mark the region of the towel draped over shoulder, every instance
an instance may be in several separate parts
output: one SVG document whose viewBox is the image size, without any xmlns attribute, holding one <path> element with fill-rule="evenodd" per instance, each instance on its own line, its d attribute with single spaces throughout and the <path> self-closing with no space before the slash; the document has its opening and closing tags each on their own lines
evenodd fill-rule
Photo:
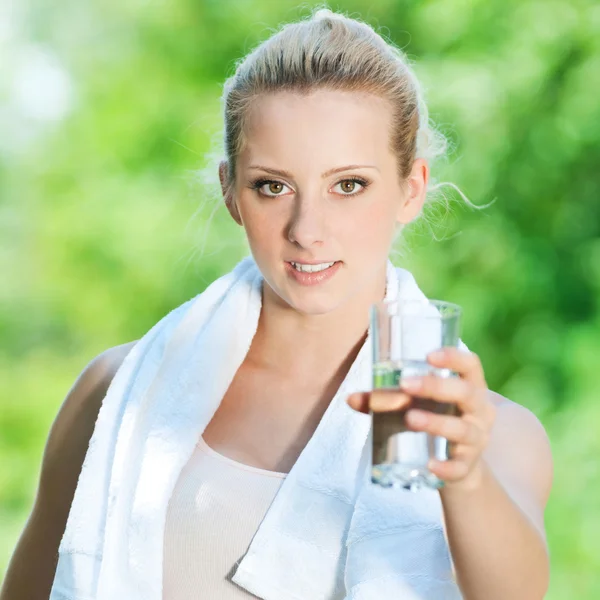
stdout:
<svg viewBox="0 0 600 600">
<path fill-rule="evenodd" d="M 104 399 L 89 444 L 62 540 L 50 600 L 162 600 L 163 531 L 169 499 L 180 473 L 249 350 L 258 323 L 263 278 L 254 260 L 247 256 L 231 272 L 212 283 L 206 290 L 173 310 L 149 330 L 131 350 L 112 381 Z M 450 556 L 443 530 L 441 504 L 437 490 L 414 492 L 379 487 L 370 483 L 371 417 L 351 409 L 346 402 L 349 393 L 371 389 L 371 339 L 369 335 L 313 434 L 278 491 L 231 580 L 264 600 L 377 600 L 395 598 L 402 600 L 460 600 L 461 596 L 453 577 Z M 395 267 L 388 260 L 386 298 L 426 299 L 409 271 Z"/>
</svg>

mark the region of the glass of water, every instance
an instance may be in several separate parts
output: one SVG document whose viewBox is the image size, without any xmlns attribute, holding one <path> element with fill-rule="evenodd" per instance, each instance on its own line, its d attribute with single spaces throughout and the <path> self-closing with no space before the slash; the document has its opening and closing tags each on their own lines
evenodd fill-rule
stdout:
<svg viewBox="0 0 600 600">
<path fill-rule="evenodd" d="M 462 309 L 458 305 L 439 300 L 399 300 L 383 301 L 372 305 L 370 326 L 373 343 L 373 390 L 398 391 L 402 377 L 423 376 L 432 373 L 439 377 L 454 377 L 459 375 L 448 369 L 432 367 L 426 360 L 428 353 L 445 346 L 459 346 Z M 443 481 L 428 470 L 427 464 L 430 459 L 445 460 L 450 459 L 451 445 L 444 437 L 409 430 L 405 425 L 405 412 L 413 407 L 451 416 L 461 414 L 456 405 L 413 396 L 410 403 L 405 409 L 380 412 L 369 411 L 372 417 L 372 451 L 371 482 L 386 487 L 400 488 L 416 491 L 423 488 L 437 489 L 443 486 Z"/>
</svg>

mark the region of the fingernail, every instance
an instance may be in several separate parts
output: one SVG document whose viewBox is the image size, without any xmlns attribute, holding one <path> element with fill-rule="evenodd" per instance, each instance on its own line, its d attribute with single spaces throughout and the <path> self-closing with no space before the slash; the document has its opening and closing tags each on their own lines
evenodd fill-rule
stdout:
<svg viewBox="0 0 600 600">
<path fill-rule="evenodd" d="M 418 390 L 421 386 L 421 379 L 419 378 L 408 377 L 401 379 L 400 384 L 400 388 L 405 390 L 412 391 Z"/>
<path fill-rule="evenodd" d="M 444 355 L 444 351 L 442 350 L 438 350 L 428 354 L 428 359 L 430 359 L 434 361 L 438 361 L 443 359 Z"/>
</svg>

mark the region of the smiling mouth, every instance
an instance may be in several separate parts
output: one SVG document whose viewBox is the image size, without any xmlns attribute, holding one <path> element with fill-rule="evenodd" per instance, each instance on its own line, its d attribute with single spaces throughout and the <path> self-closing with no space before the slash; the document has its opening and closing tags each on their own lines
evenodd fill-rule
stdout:
<svg viewBox="0 0 600 600">
<path fill-rule="evenodd" d="M 340 261 L 334 261 L 315 263 L 314 264 L 308 263 L 304 263 L 289 261 L 294 269 L 300 272 L 311 273 L 323 271 L 329 268 L 335 264 Z"/>
</svg>

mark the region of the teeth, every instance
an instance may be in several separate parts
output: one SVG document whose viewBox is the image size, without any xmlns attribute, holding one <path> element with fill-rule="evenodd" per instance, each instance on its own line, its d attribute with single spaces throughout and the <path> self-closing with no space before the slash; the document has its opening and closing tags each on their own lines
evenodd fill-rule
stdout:
<svg viewBox="0 0 600 600">
<path fill-rule="evenodd" d="M 336 262 L 316 264 L 317 265 L 304 265 L 292 262 L 292 264 L 296 270 L 303 272 L 318 272 L 326 269 L 332 266 Z"/>
</svg>

